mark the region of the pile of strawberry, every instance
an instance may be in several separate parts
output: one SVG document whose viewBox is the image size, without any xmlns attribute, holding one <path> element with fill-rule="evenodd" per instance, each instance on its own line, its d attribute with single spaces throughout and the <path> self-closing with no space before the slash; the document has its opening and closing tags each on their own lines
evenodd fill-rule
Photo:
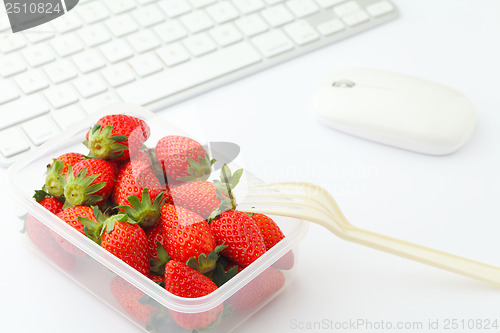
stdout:
<svg viewBox="0 0 500 333">
<path fill-rule="evenodd" d="M 214 161 L 200 143 L 188 137 L 168 135 L 159 140 L 154 148 L 147 148 L 144 144 L 150 135 L 150 128 L 143 120 L 127 115 L 105 115 L 90 129 L 83 144 L 89 149 L 87 154 L 69 152 L 55 158 L 48 167 L 42 190 L 36 191 L 35 199 L 62 220 L 135 269 L 177 296 L 192 298 L 204 296 L 214 291 L 249 265 L 284 238 L 284 234 L 272 219 L 262 214 L 250 214 L 237 210 L 233 190 L 243 173 L 241 169 L 232 173 L 226 164 L 220 169 L 220 179 L 208 181 Z M 293 254 L 290 252 L 261 275 L 254 288 L 248 284 L 246 293 L 237 293 L 231 303 L 233 309 L 244 310 L 255 306 L 283 286 L 284 280 L 281 270 L 293 267 Z M 186 329 L 206 328 L 217 320 L 223 309 L 222 305 L 202 314 L 187 314 L 171 311 L 172 319 Z M 125 297 L 121 282 L 115 282 L 111 289 L 118 301 L 137 319 L 147 321 L 155 311 L 150 305 L 139 302 L 139 297 L 131 300 L 129 295 Z"/>
</svg>

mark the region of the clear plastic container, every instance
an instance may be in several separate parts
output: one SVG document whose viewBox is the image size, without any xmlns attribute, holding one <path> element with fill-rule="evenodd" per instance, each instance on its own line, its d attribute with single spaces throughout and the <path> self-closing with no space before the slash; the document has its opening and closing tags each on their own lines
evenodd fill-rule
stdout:
<svg viewBox="0 0 500 333">
<path fill-rule="evenodd" d="M 206 296 L 199 298 L 184 298 L 173 295 L 89 239 L 45 209 L 32 198 L 35 189 L 39 189 L 43 183 L 46 166 L 55 157 L 67 152 L 88 152 L 82 143 L 88 128 L 104 115 L 120 113 L 132 115 L 145 120 L 151 128 L 151 136 L 145 144 L 152 148 L 161 137 L 172 134 L 186 135 L 204 143 L 202 138 L 187 134 L 173 126 L 157 115 L 143 108 L 130 105 L 119 104 L 109 106 L 69 129 L 56 138 L 46 143 L 11 166 L 8 171 L 8 185 L 13 198 L 27 213 L 26 226 L 26 242 L 34 251 L 76 282 L 145 331 L 160 332 L 191 332 L 192 330 L 181 327 L 172 316 L 190 322 L 208 317 L 223 308 L 216 321 L 206 328 L 213 332 L 230 332 L 254 314 L 263 306 L 287 288 L 294 278 L 300 242 L 307 232 L 308 222 L 290 218 L 273 217 L 287 237 L 217 290 Z M 237 188 L 237 200 L 244 199 L 246 187 L 260 181 L 246 170 Z M 280 289 L 270 294 L 268 284 L 277 276 L 284 281 Z M 232 171 L 236 170 L 239 166 L 230 165 Z M 283 270 L 283 261 L 289 266 Z M 218 178 L 214 174 L 209 180 Z"/>
</svg>

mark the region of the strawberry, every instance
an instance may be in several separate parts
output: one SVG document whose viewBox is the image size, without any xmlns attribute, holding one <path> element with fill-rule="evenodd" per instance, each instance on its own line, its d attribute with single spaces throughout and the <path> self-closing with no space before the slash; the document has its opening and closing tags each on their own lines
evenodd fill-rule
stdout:
<svg viewBox="0 0 500 333">
<path fill-rule="evenodd" d="M 171 135 L 161 138 L 156 145 L 155 150 L 157 159 L 161 166 L 169 184 L 173 184 L 197 180 L 205 180 L 209 177 L 212 164 L 216 161 L 210 159 L 206 151 L 200 143 L 192 139 L 187 137 Z"/>
<path fill-rule="evenodd" d="M 59 200 L 56 198 L 51 196 L 47 193 L 43 191 L 40 190 L 36 190 L 38 191 L 35 191 L 35 195 L 33 196 L 38 203 L 48 210 L 54 214 L 57 214 L 63 210 L 63 203 Z"/>
<path fill-rule="evenodd" d="M 47 168 L 44 189 L 46 191 L 51 195 L 57 198 L 62 199 L 64 194 L 64 190 L 63 185 L 60 179 L 60 175 L 66 175 L 68 170 L 68 166 L 72 166 L 78 162 L 84 159 L 83 155 L 79 153 L 66 153 L 54 159 L 53 163 L 48 165 Z"/>
<path fill-rule="evenodd" d="M 157 250 L 157 244 L 160 243 L 164 249 L 165 247 L 165 240 L 163 234 L 163 223 L 158 223 L 153 226 L 153 227 L 146 230 L 146 234 L 148 241 L 148 246 L 149 254 L 150 258 L 152 258 L 156 260 L 159 260 Z"/>
<path fill-rule="evenodd" d="M 136 221 L 131 220 L 126 214 L 120 214 L 114 215 L 106 219 L 101 214 L 97 218 L 97 223 L 86 218 L 79 217 L 78 219 L 85 227 L 85 232 L 87 236 L 99 244 L 105 249 L 116 256 L 141 273 L 145 275 L 149 274 L 149 264 L 148 241 L 144 230 L 138 225 Z"/>
<path fill-rule="evenodd" d="M 272 267 L 269 267 L 261 273 L 227 300 L 233 309 L 241 311 L 251 309 L 261 304 L 282 288 L 285 282 L 285 278 L 282 272 Z"/>
<path fill-rule="evenodd" d="M 201 297 L 209 294 L 217 289 L 215 283 L 207 277 L 190 267 L 177 260 L 171 260 L 166 264 L 165 271 L 165 289 L 175 295 L 180 297 L 193 298 Z M 199 313 L 186 313 L 169 310 L 174 320 L 182 327 L 191 330 L 196 330 L 206 328 L 211 324 L 215 322 L 223 309 L 223 304 L 220 304 L 212 309 Z"/>
<path fill-rule="evenodd" d="M 277 224 L 268 216 L 263 214 L 257 213 L 252 213 L 248 214 L 252 218 L 259 228 L 260 231 L 266 245 L 266 249 L 269 250 L 270 249 L 285 237 L 285 236 Z M 294 264 L 294 255 L 291 250 L 282 257 L 275 262 L 272 266 L 281 269 L 291 269 Z"/>
<path fill-rule="evenodd" d="M 64 167 L 62 171 L 63 174 L 66 174 L 68 171 L 68 166 L 72 166 L 72 167 L 77 163 L 85 159 L 85 157 L 83 154 L 74 152 L 69 152 L 71 153 L 67 153 L 63 154 L 56 158 L 56 159 L 61 161 L 64 163 Z"/>
<path fill-rule="evenodd" d="M 266 252 L 266 248 L 264 240 L 256 224 L 247 214 L 240 211 L 232 210 L 221 212 L 220 216 L 211 221 L 210 227 L 218 245 L 224 244 L 228 246 L 220 253 L 237 264 L 246 267 Z"/>
<path fill-rule="evenodd" d="M 81 217 L 95 221 L 97 224 L 96 214 L 99 214 L 98 209 L 94 206 L 95 207 L 83 206 L 74 206 L 66 209 L 57 214 L 58 217 L 84 235 L 86 235 L 84 231 L 84 225 L 80 222 L 78 218 Z"/>
<path fill-rule="evenodd" d="M 161 218 L 164 228 L 163 232 L 165 248 L 171 258 L 185 263 L 189 258 L 193 257 L 198 258 L 201 253 L 208 255 L 216 248 L 216 241 L 210 230 L 208 223 L 199 215 L 184 208 L 168 204 L 164 204 L 161 209 Z"/>
<path fill-rule="evenodd" d="M 29 214 L 28 213 L 25 223 L 25 231 L 31 241 L 39 251 L 58 266 L 64 270 L 69 271 L 73 269 L 75 265 L 75 257 L 71 255 L 62 248 L 61 247 L 52 236 L 52 231 L 35 217 Z"/>
<path fill-rule="evenodd" d="M 217 198 L 215 186 L 211 182 L 205 181 L 195 181 L 186 183 L 173 188 L 169 191 L 172 198 L 172 202 L 177 206 L 183 207 L 200 215 L 203 219 L 207 219 L 215 209 L 219 207 L 221 200 Z"/>
<path fill-rule="evenodd" d="M 259 228 L 260 232 L 263 237 L 267 251 L 271 248 L 284 238 L 285 236 L 277 224 L 269 217 L 263 214 L 257 213 L 251 213 L 247 215 L 249 215 Z"/>
<path fill-rule="evenodd" d="M 113 201 L 130 216 L 144 227 L 149 227 L 154 225 L 160 217 L 160 206 L 164 200 L 171 201 L 168 196 L 168 192 L 164 191 L 165 185 L 162 185 L 155 175 L 151 166 L 140 160 L 134 160 L 127 163 L 119 172 L 116 178 L 115 185 L 112 194 Z"/>
<path fill-rule="evenodd" d="M 73 168 L 69 166 L 68 174 L 65 178 L 59 177 L 64 185 L 64 195 L 66 199 L 65 207 L 84 205 L 88 206 L 102 203 L 109 197 L 114 186 L 115 176 L 116 171 L 114 165 L 108 161 L 100 159 L 85 159 L 75 164 Z"/>
<path fill-rule="evenodd" d="M 74 206 L 66 209 L 57 214 L 58 217 L 84 235 L 86 235 L 84 229 L 84 225 L 77 219 L 80 217 L 86 218 L 93 221 L 97 223 L 97 217 L 101 214 L 99 210 L 96 206 L 91 207 L 85 206 Z M 63 237 L 56 233 L 52 231 L 52 235 L 62 248 L 66 251 L 76 256 L 82 256 L 85 254 L 74 245 Z"/>
<path fill-rule="evenodd" d="M 125 311 L 142 324 L 145 324 L 149 322 L 152 315 L 160 310 L 159 309 L 150 304 L 142 304 L 140 301 L 146 294 L 119 276 L 115 276 L 110 283 L 110 289 L 112 294 Z"/>
<path fill-rule="evenodd" d="M 127 115 L 117 114 L 115 115 L 107 115 L 98 120 L 96 124 L 91 129 L 87 134 L 87 140 L 83 143 L 89 148 L 91 156 L 104 159 L 128 159 L 140 150 L 143 144 L 150 137 L 150 130 L 148 125 L 141 119 Z"/>
</svg>

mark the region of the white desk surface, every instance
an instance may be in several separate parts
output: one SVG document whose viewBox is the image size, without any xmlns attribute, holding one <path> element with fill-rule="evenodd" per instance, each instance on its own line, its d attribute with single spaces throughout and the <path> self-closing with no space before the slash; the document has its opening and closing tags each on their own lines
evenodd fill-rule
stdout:
<svg viewBox="0 0 500 333">
<path fill-rule="evenodd" d="M 401 17 L 392 22 L 187 101 L 184 105 L 197 105 L 204 123 L 211 125 L 207 135 L 211 141 L 228 140 L 239 144 L 246 159 L 247 168 L 267 181 L 303 180 L 321 184 L 333 193 L 348 219 L 356 226 L 500 266 L 500 215 L 498 210 L 500 197 L 500 62 L 500 2 L 495 0 L 423 0 L 415 1 L 395 0 L 401 11 Z M 449 330 L 455 332 L 475 332 L 466 328 L 471 320 L 499 320 L 500 288 L 340 240 L 320 227 L 311 225 L 307 236 L 301 244 L 297 276 L 291 287 L 241 326 L 236 332 L 371 332 L 366 325 L 335 330 L 335 326 L 364 320 L 375 329 L 390 324 L 422 322 L 422 332 L 443 331 L 445 322 L 455 320 L 467 329 Z M 451 86 L 469 97 L 477 108 L 478 120 L 476 129 L 469 141 L 461 150 L 449 156 L 432 157 L 375 144 L 334 131 L 316 122 L 307 111 L 313 88 L 327 73 L 347 67 L 379 68 L 415 75 Z M 2 190 L 0 200 L 5 211 L 0 236 L 1 288 L 1 332 L 136 332 L 137 328 L 47 264 L 18 242 L 17 224 L 8 223 L 16 219 L 8 195 Z M 441 325 L 439 330 L 429 329 L 429 321 L 437 321 Z M 171 113 L 166 109 L 161 115 L 168 119 Z M 316 330 L 306 325 L 320 325 Z M 2 182 L 6 172 L 1 169 Z"/>
</svg>

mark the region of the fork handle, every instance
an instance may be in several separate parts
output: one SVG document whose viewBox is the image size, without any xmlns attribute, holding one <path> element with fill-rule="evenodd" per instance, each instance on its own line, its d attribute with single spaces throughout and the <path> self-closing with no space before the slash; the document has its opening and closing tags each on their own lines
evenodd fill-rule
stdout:
<svg viewBox="0 0 500 333">
<path fill-rule="evenodd" d="M 473 278 L 497 284 L 500 284 L 500 268 L 458 256 L 444 252 L 408 242 L 354 227 L 341 237 L 347 240 L 379 250 L 416 261 L 439 268 Z"/>
</svg>

